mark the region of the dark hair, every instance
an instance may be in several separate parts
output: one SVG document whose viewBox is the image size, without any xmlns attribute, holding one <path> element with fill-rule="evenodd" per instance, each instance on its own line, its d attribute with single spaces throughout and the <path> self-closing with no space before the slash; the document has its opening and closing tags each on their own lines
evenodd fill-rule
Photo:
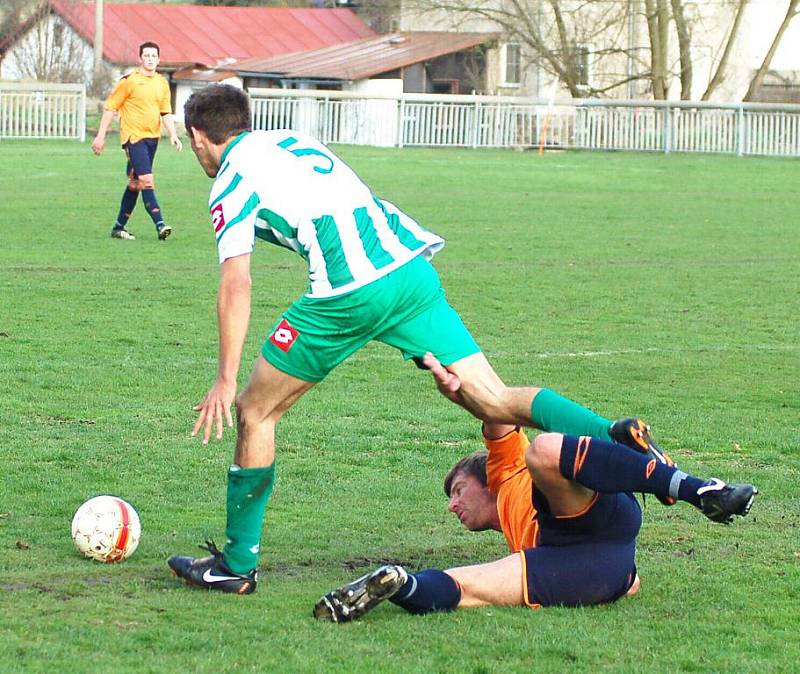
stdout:
<svg viewBox="0 0 800 674">
<path fill-rule="evenodd" d="M 444 492 L 450 498 L 453 480 L 462 472 L 466 475 L 476 477 L 483 487 L 487 486 L 487 475 L 486 466 L 488 454 L 487 450 L 478 450 L 471 454 L 460 459 L 450 470 L 445 477 L 444 482 Z"/>
<path fill-rule="evenodd" d="M 203 131 L 212 143 L 220 144 L 242 132 L 252 130 L 250 106 L 249 98 L 245 92 L 233 86 L 224 84 L 212 84 L 193 93 L 184 106 L 184 118 L 187 131 L 191 128 Z"/>
<path fill-rule="evenodd" d="M 151 41 L 142 43 L 139 47 L 139 55 L 141 58 L 144 49 L 151 48 L 155 49 L 160 56 L 160 49 L 158 44 Z"/>
</svg>

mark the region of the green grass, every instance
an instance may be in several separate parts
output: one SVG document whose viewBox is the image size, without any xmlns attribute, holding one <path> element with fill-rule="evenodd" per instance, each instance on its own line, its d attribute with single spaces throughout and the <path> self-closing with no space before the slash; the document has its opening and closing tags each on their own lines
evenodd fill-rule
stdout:
<svg viewBox="0 0 800 674">
<path fill-rule="evenodd" d="M 193 553 L 206 535 L 223 539 L 225 472 L 233 452 L 233 433 L 205 448 L 188 436 L 195 417 L 191 409 L 213 382 L 216 365 L 216 250 L 205 207 L 209 183 L 188 151 L 179 155 L 163 143 L 156 166 L 158 196 L 175 236 L 161 244 L 140 204 L 130 226 L 138 241 L 129 244 L 108 237 L 124 183 L 122 154 L 111 144 L 98 160 L 84 143 L 0 143 L 0 452 L 0 672 L 350 672 L 791 671 L 800 659 L 800 521 L 798 449 L 800 442 L 800 261 L 796 161 L 697 156 L 338 148 L 377 193 L 399 204 L 449 242 L 435 260 L 449 295 L 501 375 L 510 383 L 547 385 L 611 417 L 640 413 L 651 422 L 660 441 L 689 472 L 755 482 L 762 492 L 750 516 L 730 527 L 714 526 L 685 504 L 669 509 L 648 498 L 638 557 L 643 586 L 638 596 L 609 607 L 580 610 L 485 609 L 415 618 L 390 605 L 349 626 L 318 625 L 309 614 L 319 595 L 384 559 L 443 568 L 505 555 L 502 537 L 495 533 L 469 534 L 447 512 L 440 480 L 455 459 L 479 446 L 478 423 L 437 395 L 427 377 L 386 347 L 372 344 L 343 365 L 293 409 L 279 426 L 278 483 L 265 521 L 262 586 L 250 597 L 219 596 L 186 588 L 168 575 L 165 560 L 172 553 Z M 124 565 L 106 566 L 77 557 L 68 534 L 73 511 L 89 495 L 115 493 L 134 503 L 144 525 L 140 549 Z M 303 262 L 286 252 L 260 243 L 253 260 L 254 307 L 241 381 L 275 317 L 305 289 Z"/>
</svg>

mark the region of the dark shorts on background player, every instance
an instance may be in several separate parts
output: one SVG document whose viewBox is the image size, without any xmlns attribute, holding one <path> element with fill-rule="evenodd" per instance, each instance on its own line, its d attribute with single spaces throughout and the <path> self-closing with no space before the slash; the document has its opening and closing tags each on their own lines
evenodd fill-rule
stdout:
<svg viewBox="0 0 800 674">
<path fill-rule="evenodd" d="M 158 138 L 146 138 L 132 143 L 130 142 L 124 144 L 123 148 L 128 159 L 126 167 L 126 175 L 131 176 L 137 176 L 153 174 L 153 164 L 158 144 Z"/>
<path fill-rule="evenodd" d="M 605 494 L 597 493 L 595 499 L 586 511 L 575 516 L 561 517 L 550 514 L 548 505 L 540 492 L 534 489 L 534 503 L 538 509 L 539 535 L 536 547 L 521 551 L 525 581 L 524 591 L 526 604 L 531 607 L 592 605 L 612 602 L 625 595 L 636 577 L 635 557 L 637 536 L 642 522 L 640 506 L 632 494 L 626 493 Z"/>
<path fill-rule="evenodd" d="M 303 297 L 290 307 L 273 327 L 262 348 L 262 354 L 268 362 L 278 369 L 304 381 L 319 382 L 339 364 L 370 341 L 375 340 L 399 349 L 405 359 L 420 357 L 430 350 L 445 366 L 481 350 L 456 312 L 447 302 L 438 275 L 432 265 L 421 256 L 417 257 L 380 279 L 340 297 L 317 299 Z"/>
</svg>

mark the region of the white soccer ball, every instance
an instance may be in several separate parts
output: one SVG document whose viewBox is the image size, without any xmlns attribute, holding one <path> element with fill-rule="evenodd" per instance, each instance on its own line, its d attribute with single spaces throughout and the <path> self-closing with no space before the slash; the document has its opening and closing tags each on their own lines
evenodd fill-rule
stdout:
<svg viewBox="0 0 800 674">
<path fill-rule="evenodd" d="M 141 533 L 140 521 L 137 513 L 133 507 L 123 499 L 109 495 L 101 495 L 88 500 L 79 507 L 72 520 L 72 538 L 77 550 L 87 557 L 106 563 L 119 562 L 130 556 L 137 548 Z"/>
</svg>

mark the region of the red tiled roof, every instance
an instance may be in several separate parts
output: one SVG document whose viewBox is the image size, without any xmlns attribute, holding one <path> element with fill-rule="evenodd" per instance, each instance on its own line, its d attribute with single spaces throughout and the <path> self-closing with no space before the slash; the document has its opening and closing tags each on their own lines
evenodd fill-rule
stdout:
<svg viewBox="0 0 800 674">
<path fill-rule="evenodd" d="M 213 66 L 230 59 L 262 58 L 284 53 L 317 49 L 374 36 L 374 32 L 351 9 L 237 7 L 164 4 L 124 4 L 104 3 L 104 59 L 114 64 L 125 65 L 138 63 L 138 45 L 146 41 L 154 41 L 160 45 L 161 66 L 171 67 L 197 63 Z M 52 7 L 90 44 L 94 38 L 95 1 L 67 0 L 50 0 Z"/>
<path fill-rule="evenodd" d="M 279 74 L 290 77 L 328 78 L 346 80 L 359 80 L 448 54 L 457 52 L 498 39 L 498 33 L 404 32 L 377 36 L 315 50 L 274 56 L 269 58 L 252 58 L 229 64 L 226 68 L 242 73 L 265 73 Z"/>
</svg>

